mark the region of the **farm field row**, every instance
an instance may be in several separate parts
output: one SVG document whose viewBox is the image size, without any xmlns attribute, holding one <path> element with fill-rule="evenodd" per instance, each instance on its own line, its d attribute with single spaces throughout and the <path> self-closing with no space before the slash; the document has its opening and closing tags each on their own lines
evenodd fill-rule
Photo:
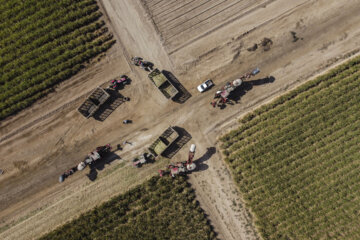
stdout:
<svg viewBox="0 0 360 240">
<path fill-rule="evenodd" d="M 145 183 L 134 188 L 125 193 L 113 198 L 109 201 L 82 215 L 77 219 L 72 221 L 40 238 L 41 240 L 50 239 L 135 239 L 200 239 L 216 239 L 216 236 L 198 203 L 195 199 L 195 194 L 190 186 L 187 182 L 185 177 L 177 177 L 175 180 L 170 177 L 153 177 Z"/>
<path fill-rule="evenodd" d="M 0 52 L 1 56 L 0 63 L 0 120 L 27 107 L 40 98 L 50 92 L 52 87 L 60 82 L 69 78 L 82 69 L 89 60 L 111 47 L 114 42 L 112 35 L 105 26 L 105 22 L 100 19 L 102 15 L 95 0 L 79 0 L 75 1 L 69 0 L 52 1 L 46 0 L 31 0 L 27 1 L 15 0 L 13 1 L 0 1 L 1 10 L 0 19 Z"/>
<path fill-rule="evenodd" d="M 221 138 L 225 160 L 231 168 L 235 181 L 238 185 L 244 200 L 255 216 L 255 224 L 263 239 L 360 239 L 359 223 L 360 209 L 360 185 L 358 179 L 360 172 L 360 154 L 359 150 L 360 132 L 359 122 L 360 116 L 359 108 L 360 102 L 360 56 L 350 61 L 280 97 L 271 103 L 260 108 L 242 118 L 240 125 L 237 129 L 230 132 Z"/>
<path fill-rule="evenodd" d="M 257 8 L 261 7 L 274 0 L 267 0 L 254 1 L 244 0 L 240 1 L 236 0 L 223 0 L 219 1 L 215 0 L 200 0 L 170 1 L 161 0 L 157 1 L 147 0 L 142 0 L 142 2 L 153 21 L 162 39 L 164 44 L 170 52 L 180 47 L 180 48 L 189 41 L 209 32 L 224 24 L 253 11 Z"/>
</svg>

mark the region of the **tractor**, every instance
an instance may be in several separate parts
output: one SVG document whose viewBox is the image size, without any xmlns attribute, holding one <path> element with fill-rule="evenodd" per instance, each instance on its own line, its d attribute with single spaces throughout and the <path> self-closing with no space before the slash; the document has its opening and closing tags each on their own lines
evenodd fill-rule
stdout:
<svg viewBox="0 0 360 240">
<path fill-rule="evenodd" d="M 129 78 L 125 75 L 121 75 L 118 79 L 115 79 L 111 80 L 108 88 L 115 90 L 118 90 L 119 89 L 126 84 L 130 83 L 129 82 Z"/>
<path fill-rule="evenodd" d="M 173 178 L 177 176 L 178 175 L 183 175 L 196 169 L 196 165 L 193 161 L 194 155 L 195 155 L 196 145 L 194 144 L 192 144 L 190 148 L 187 161 L 172 163 L 168 165 L 166 170 L 159 170 L 159 173 L 161 177 L 167 174 L 170 174 Z"/>
<path fill-rule="evenodd" d="M 257 68 L 252 71 L 242 76 L 238 79 L 236 79 L 232 82 L 227 82 L 223 88 L 216 92 L 212 102 L 210 104 L 215 108 L 216 106 L 223 107 L 224 107 L 224 105 L 231 102 L 228 97 L 229 97 L 230 93 L 234 91 L 237 88 L 243 83 L 243 81 L 247 80 L 251 77 L 259 73 L 260 72 L 259 68 Z"/>
<path fill-rule="evenodd" d="M 133 64 L 137 66 L 138 66 L 146 71 L 151 72 L 153 69 L 154 64 L 148 61 L 144 61 L 143 58 L 139 57 L 133 57 L 131 58 L 132 64 Z"/>
<path fill-rule="evenodd" d="M 111 147 L 110 144 L 108 144 L 104 146 L 100 146 L 90 153 L 85 157 L 84 161 L 80 162 L 76 167 L 73 167 L 63 173 L 59 178 L 59 182 L 63 182 L 66 178 L 73 174 L 77 171 L 80 171 L 84 169 L 87 165 L 91 165 L 103 158 L 105 155 L 111 151 Z"/>
</svg>

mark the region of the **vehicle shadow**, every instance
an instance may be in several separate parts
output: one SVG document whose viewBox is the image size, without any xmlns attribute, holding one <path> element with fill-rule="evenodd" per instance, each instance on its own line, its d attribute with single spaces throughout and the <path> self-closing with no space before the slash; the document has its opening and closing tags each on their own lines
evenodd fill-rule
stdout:
<svg viewBox="0 0 360 240">
<path fill-rule="evenodd" d="M 91 181 L 95 181 L 97 177 L 98 173 L 98 171 L 102 171 L 105 167 L 106 164 L 110 165 L 113 161 L 122 159 L 121 158 L 121 157 L 113 152 L 110 152 L 102 159 L 91 165 L 89 165 L 90 170 L 87 176 Z"/>
<path fill-rule="evenodd" d="M 108 89 L 105 90 L 110 94 L 110 97 L 107 102 L 105 102 L 93 116 L 94 118 L 95 119 L 99 121 L 103 121 L 118 107 L 125 102 L 129 100 L 130 99 L 125 97 L 116 90 Z"/>
<path fill-rule="evenodd" d="M 276 80 L 275 79 L 273 76 L 269 76 L 261 79 L 252 80 L 248 81 L 244 81 L 241 85 L 241 86 L 236 89 L 232 92 L 231 92 L 229 96 L 230 104 L 231 105 L 235 104 L 230 102 L 232 101 L 238 104 L 238 102 L 241 98 L 243 96 L 255 86 L 271 83 L 272 83 Z M 225 108 L 226 106 L 222 107 Z"/>
<path fill-rule="evenodd" d="M 179 92 L 173 99 L 173 101 L 182 104 L 184 103 L 192 96 L 186 89 L 172 73 L 168 71 L 164 70 L 162 72 L 171 82 Z"/>
<path fill-rule="evenodd" d="M 122 76 L 115 78 L 114 79 L 114 80 L 118 80 L 122 77 L 125 77 L 126 78 L 126 82 L 122 84 L 119 85 L 116 89 L 116 91 L 122 90 L 124 89 L 126 85 L 130 85 L 132 81 L 131 78 L 130 78 L 126 75 L 122 75 Z"/>
<path fill-rule="evenodd" d="M 190 141 L 192 137 L 185 129 L 180 127 L 174 126 L 174 130 L 179 134 L 179 137 L 162 153 L 162 157 L 163 156 L 170 159 L 188 142 Z"/>
<path fill-rule="evenodd" d="M 195 168 L 194 172 L 207 170 L 208 168 L 208 166 L 205 162 L 211 158 L 216 152 L 216 148 L 214 147 L 209 147 L 205 153 L 204 155 L 197 159 L 193 161 L 196 165 L 196 170 Z"/>
<path fill-rule="evenodd" d="M 140 65 L 136 64 L 135 65 L 137 66 L 148 72 L 151 72 L 154 68 L 154 63 L 148 61 L 144 61 L 145 65 L 144 63 L 143 69 Z"/>
</svg>

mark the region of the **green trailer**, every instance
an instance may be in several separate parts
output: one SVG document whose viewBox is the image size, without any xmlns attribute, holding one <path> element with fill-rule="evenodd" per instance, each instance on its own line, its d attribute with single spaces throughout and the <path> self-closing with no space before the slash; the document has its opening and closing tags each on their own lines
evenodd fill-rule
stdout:
<svg viewBox="0 0 360 240">
<path fill-rule="evenodd" d="M 171 99 L 173 99 L 178 93 L 178 91 L 168 78 L 161 72 L 157 69 L 154 69 L 148 76 L 149 78 L 154 84 L 163 94 L 166 98 Z"/>
<path fill-rule="evenodd" d="M 110 94 L 106 91 L 100 87 L 97 87 L 88 97 L 81 105 L 78 109 L 78 110 L 84 117 L 89 118 L 94 115 L 94 114 L 100 107 L 102 105 L 110 98 Z"/>
<path fill-rule="evenodd" d="M 162 155 L 167 148 L 179 137 L 179 134 L 177 132 L 173 127 L 170 127 L 164 131 L 160 136 L 159 138 L 155 140 L 153 144 L 149 147 L 149 151 L 155 156 L 157 156 Z"/>
</svg>

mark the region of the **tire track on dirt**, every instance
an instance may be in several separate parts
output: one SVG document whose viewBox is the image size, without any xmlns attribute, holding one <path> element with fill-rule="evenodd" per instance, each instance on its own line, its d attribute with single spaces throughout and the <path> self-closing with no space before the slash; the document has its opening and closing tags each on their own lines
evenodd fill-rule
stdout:
<svg viewBox="0 0 360 240">
<path fill-rule="evenodd" d="M 52 111 L 51 111 L 44 115 L 26 124 L 19 128 L 0 138 L 0 143 L 24 131 L 45 120 L 49 118 L 59 112 L 63 111 L 67 108 L 71 106 L 77 102 L 81 99 L 84 98 L 92 92 L 94 90 L 92 90 L 88 92 L 63 105 Z"/>
<path fill-rule="evenodd" d="M 183 8 L 190 4 L 195 3 L 193 2 L 197 0 L 187 0 L 183 2 L 182 5 L 178 4 L 177 3 L 177 7 L 171 9 L 168 11 L 163 11 L 157 14 L 156 13 L 155 11 L 151 14 L 155 20 L 159 23 L 163 20 L 160 19 L 165 19 L 163 18 L 170 14 L 171 14 L 175 15 L 176 13 L 181 11 L 182 9 Z M 177 17 L 182 14 L 177 14 L 175 18 L 177 18 Z M 166 22 L 166 17 L 165 20 Z M 170 21 L 173 19 L 169 20 Z"/>
<path fill-rule="evenodd" d="M 174 34 L 167 37 L 167 39 L 170 39 L 175 36 L 180 34 L 185 31 L 192 28 L 194 26 L 200 24 L 209 19 L 214 17 L 216 15 L 222 13 L 228 9 L 233 7 L 242 2 L 237 2 L 233 4 L 228 5 L 226 0 L 224 0 L 220 2 L 217 2 L 213 5 L 208 6 L 208 7 L 201 11 L 197 14 L 189 18 L 187 18 L 183 21 L 179 23 L 175 23 L 174 25 L 169 27 L 168 29 L 164 29 L 164 31 L 170 32 L 175 29 Z M 208 16 L 207 17 L 195 23 L 191 24 L 192 19 L 193 20 L 197 20 L 199 19 L 201 15 L 206 16 Z M 181 28 L 185 25 L 186 27 L 185 23 L 188 23 L 190 26 L 181 31 Z M 209 16 L 208 17 L 210 11 L 213 10 L 217 11 L 216 13 Z M 224 4 L 226 8 L 221 9 L 220 7 Z M 180 27 L 180 31 L 176 32 L 176 28 Z M 216 10 L 220 9 L 220 11 Z"/>
<path fill-rule="evenodd" d="M 165 19 L 165 21 L 157 21 L 156 25 L 157 24 L 159 28 L 163 28 L 162 31 L 166 31 L 165 27 L 173 27 L 179 25 L 180 25 L 191 19 L 187 17 L 189 13 L 194 11 L 197 10 L 202 7 L 207 5 L 210 3 L 206 0 L 203 2 L 197 1 L 193 1 L 196 3 L 190 5 L 190 10 L 182 9 L 180 9 L 181 11 L 180 10 L 176 16 L 170 19 Z M 178 23 L 179 19 L 184 19 L 182 22 Z M 190 3 L 183 5 L 184 8 L 186 6 Z M 223 0 L 221 3 L 225 1 L 227 0 Z M 174 22 L 172 21 L 177 20 Z M 155 17 L 155 16 L 156 15 L 152 16 Z M 192 3 L 194 2 L 189 2 Z M 194 5 L 197 4 L 199 5 Z"/>
<path fill-rule="evenodd" d="M 167 11 L 165 10 L 167 10 L 172 8 L 171 4 L 177 4 L 179 3 L 175 0 L 169 0 L 167 1 L 163 4 L 159 6 L 157 6 L 151 9 L 151 11 L 153 11 L 157 16 L 159 12 L 160 13 Z M 149 8 L 153 7 L 149 5 Z M 158 13 L 156 13 L 156 10 L 158 10 Z"/>
<path fill-rule="evenodd" d="M 211 221 L 218 222 L 216 230 L 222 234 L 218 237 L 221 239 L 232 240 L 252 240 L 259 239 L 256 232 L 253 224 L 247 224 L 252 222 L 252 217 L 245 207 L 243 202 L 239 202 L 237 206 L 233 206 L 233 201 L 238 198 L 237 186 L 235 185 L 224 161 L 223 160 L 217 138 L 218 134 L 214 132 L 204 134 L 203 123 L 196 121 L 199 130 L 197 135 L 201 140 L 199 145 L 199 149 L 213 147 L 216 149 L 215 153 L 204 163 L 209 166 L 208 172 L 206 175 L 200 174 L 195 172 L 189 175 L 189 180 L 196 193 L 196 197 L 202 207 L 205 211 Z"/>
<path fill-rule="evenodd" d="M 120 44 L 120 48 L 132 73 L 133 74 L 134 74 L 137 79 L 142 79 L 142 77 L 139 73 L 134 65 L 129 62 L 132 56 L 130 54 L 125 47 L 125 45 L 122 40 L 119 33 L 115 27 L 109 16 L 109 14 L 103 2 L 103 0 L 98 0 L 99 4 L 105 16 L 108 21 L 113 33 L 114 33 L 116 39 L 119 43 Z M 137 91 L 139 96 L 147 93 L 149 91 L 148 90 L 144 84 L 137 84 Z M 137 103 L 139 103 L 139 98 L 137 98 Z M 112 4 L 110 1 L 110 5 L 112 5 Z M 114 9 L 115 9 L 114 5 L 113 8 Z"/>
<path fill-rule="evenodd" d="M 208 31 L 203 33 L 196 37 L 174 48 L 169 51 L 169 55 L 171 55 L 177 52 L 187 46 L 205 37 L 227 25 L 239 19 L 248 15 L 261 8 L 263 8 L 267 5 L 276 1 L 278 0 L 269 0 L 255 7 L 244 13 L 233 18 L 231 18 L 227 21 L 226 21 L 212 29 Z M 278 17 L 275 17 L 263 23 L 256 26 L 245 33 L 245 35 L 248 33 L 253 31 L 269 23 L 277 18 Z M 297 8 L 305 3 L 301 4 L 300 4 L 293 8 L 288 11 L 295 9 L 296 8 Z"/>
<path fill-rule="evenodd" d="M 101 12 L 103 12 L 107 21 L 108 21 L 112 31 L 116 38 L 116 41 L 119 42 L 120 48 L 125 57 L 127 61 L 126 61 L 129 67 L 132 71 L 132 73 L 134 69 L 132 64 L 129 63 L 130 58 L 131 59 L 130 55 L 127 51 L 123 44 L 119 35 L 117 31 L 115 31 L 113 24 L 109 16 L 105 6 L 104 5 L 102 0 L 98 1 L 98 2 L 101 8 Z"/>
<path fill-rule="evenodd" d="M 288 84 L 274 91 L 263 97 L 259 98 L 255 101 L 251 102 L 244 107 L 244 109 L 239 109 L 232 114 L 225 118 L 223 122 L 220 122 L 214 125 L 205 132 L 206 135 L 211 133 L 219 129 L 225 129 L 225 131 L 220 131 L 219 135 L 225 135 L 229 130 L 238 125 L 238 120 L 245 115 L 240 113 L 242 112 L 247 113 L 252 111 L 257 108 L 261 107 L 263 105 L 267 104 L 275 99 L 275 98 L 287 93 L 290 90 L 294 89 L 300 85 L 312 80 L 321 75 L 326 74 L 329 70 L 334 68 L 338 66 L 351 59 L 360 55 L 360 47 L 350 52 L 346 53 L 339 57 L 334 58 L 333 57 L 329 63 L 320 67 L 316 70 L 302 76 L 295 81 Z"/>
<path fill-rule="evenodd" d="M 216 122 L 212 123 L 211 124 L 213 118 L 217 121 L 221 120 L 222 125 L 218 125 L 219 127 L 226 126 L 223 119 L 226 119 L 227 115 L 231 115 L 232 109 L 228 108 L 228 109 L 223 111 L 221 115 L 214 113 L 215 114 L 210 113 L 207 115 L 199 115 L 202 113 L 201 110 L 206 108 L 202 106 L 206 106 L 209 107 L 209 104 L 207 99 L 214 92 L 208 92 L 207 95 L 195 95 L 194 93 L 194 98 L 190 99 L 189 100 L 186 104 L 187 107 L 184 106 L 182 112 L 180 112 L 181 109 L 173 105 L 170 105 L 170 107 L 166 106 L 163 111 L 159 111 L 159 114 L 155 116 L 155 120 L 149 121 L 142 120 L 144 124 L 141 125 L 141 129 L 145 128 L 149 130 L 146 134 L 155 134 L 156 131 L 160 131 L 159 129 L 166 124 L 171 122 L 172 123 L 177 123 L 182 124 L 189 123 L 188 128 L 186 127 L 187 130 L 192 133 L 191 129 L 192 130 L 196 128 L 194 127 L 190 127 L 191 125 L 189 122 L 198 119 L 203 120 L 201 121 L 207 125 L 211 123 L 210 127 L 211 127 L 216 124 Z M 6 238 L 10 238 L 13 237 L 13 239 L 25 238 L 27 236 L 34 236 L 36 235 L 35 231 L 40 232 L 42 232 L 34 225 L 35 219 L 35 217 L 30 220 L 32 221 L 27 221 L 25 224 L 17 226 L 3 234 Z M 116 0 L 114 0 L 112 4 L 104 4 L 109 8 L 108 10 L 110 15 L 114 15 L 115 16 L 112 20 L 115 27 L 118 26 L 118 30 L 122 30 L 126 29 L 127 30 L 131 30 L 131 28 L 134 28 L 134 25 L 131 25 L 127 28 L 123 26 L 124 22 L 125 21 L 117 21 L 117 16 L 121 15 L 121 11 L 128 11 L 128 9 L 124 7 L 124 5 L 122 1 L 119 5 L 117 9 L 111 9 L 115 7 L 116 7 Z M 134 128 L 123 130 L 118 129 L 115 131 L 119 131 L 117 136 L 114 135 L 116 134 L 111 135 L 107 133 L 106 137 L 105 138 L 105 133 L 99 131 L 100 136 L 98 137 L 98 141 L 104 141 L 104 140 L 113 142 L 117 143 L 120 139 L 126 138 L 124 139 L 128 139 L 133 136 L 131 135 L 127 135 L 129 134 L 136 131 L 137 129 L 135 128 L 139 125 L 134 126 Z M 127 50 L 134 53 L 139 52 L 141 52 L 144 50 L 140 48 L 142 51 L 140 51 L 138 47 L 135 42 L 133 43 L 130 41 L 126 41 L 126 32 L 119 31 L 119 35 L 123 38 L 125 44 L 126 42 L 127 44 Z M 269 61 L 266 61 L 267 65 L 271 65 L 272 66 L 268 66 L 266 71 L 263 72 L 267 72 L 271 73 L 279 68 L 283 68 L 283 65 L 272 64 L 272 61 L 277 60 L 277 56 L 272 57 L 274 58 L 268 58 L 264 59 Z M 274 35 L 281 33 L 279 26 L 291 26 L 288 24 L 283 24 L 285 25 L 278 24 L 280 25 L 275 25 L 273 29 L 272 26 L 269 30 L 268 27 L 264 27 L 264 28 L 259 30 L 259 34 L 258 34 L 258 30 L 254 33 L 258 35 L 263 34 L 263 32 L 270 31 L 274 30 Z M 54 220 L 54 222 L 55 222 L 56 217 L 57 219 L 59 217 L 54 214 L 54 210 L 53 208 L 43 215 L 43 216 L 50 220 Z M 70 209 L 71 211 L 73 206 L 70 206 L 73 204 L 77 206 L 79 205 L 73 202 L 69 201 L 71 205 L 65 204 L 62 206 L 55 206 L 60 210 L 64 210 L 68 211 Z M 223 76 L 223 80 L 221 81 L 225 81 L 225 79 L 231 79 L 225 76 L 227 76 L 231 74 L 229 73 L 224 70 L 223 72 L 216 72 L 216 74 Z M 284 51 L 284 49 L 279 47 L 280 51 L 279 50 L 277 54 L 278 56 L 285 55 L 289 54 L 289 51 Z M 64 153 L 64 158 L 66 157 L 67 158 L 75 156 L 76 157 L 76 153 L 72 153 L 72 151 L 69 151 Z M 323 54 L 324 58 L 324 60 L 323 60 L 319 57 L 318 59 L 314 60 L 313 64 L 317 64 L 321 62 L 325 61 L 326 57 L 328 58 L 326 54 Z M 291 66 L 290 70 L 295 69 L 295 67 L 299 67 L 302 64 L 298 62 L 294 62 Z M 280 80 L 280 79 L 284 78 L 285 74 L 288 71 L 284 71 L 275 76 Z M 275 88 L 271 85 L 267 90 L 262 92 L 262 91 L 263 90 L 259 89 L 260 93 L 266 93 L 266 94 Z M 295 73 L 289 76 L 285 75 L 292 81 L 294 81 L 298 75 Z M 151 87 L 153 88 L 149 88 L 148 91 L 149 94 L 155 93 L 155 90 L 158 94 L 158 90 L 154 88 L 154 86 Z M 85 150 L 84 149 L 91 145 L 90 144 L 84 144 L 79 145 L 79 149 Z M 53 226 L 54 226 L 54 223 L 52 223 L 53 225 L 44 223 L 44 230 L 46 227 L 47 231 Z M 302 53 L 294 54 L 295 58 L 296 57 L 308 56 L 303 53 L 303 51 L 298 51 Z M 201 174 L 204 179 L 209 179 L 207 173 L 211 171 L 209 170 L 208 172 L 204 172 Z M 244 100 L 248 99 L 252 99 L 252 101 L 255 101 L 258 96 L 258 95 L 254 94 L 255 98 L 251 98 L 252 95 L 248 96 Z M 98 194 L 93 194 L 86 200 L 90 199 L 90 203 L 94 201 L 92 198 L 100 193 L 96 193 Z M 139 22 L 143 21 L 143 24 L 147 24 L 142 17 L 143 15 L 139 14 L 140 18 L 139 17 Z M 74 216 L 75 215 L 71 216 L 71 214 L 67 214 L 65 218 L 64 222 L 68 219 Z M 158 123 L 157 119 L 161 119 L 162 123 L 162 125 L 161 126 L 153 124 Z M 37 174 L 41 175 L 43 173 L 41 172 L 34 172 L 33 171 L 32 176 L 36 176 Z M 221 51 L 221 45 L 220 44 L 220 48 L 216 50 L 214 50 L 214 54 L 216 54 Z M 34 188 L 37 188 L 36 184 L 34 184 L 29 191 L 34 192 Z M 187 86 L 192 86 L 196 87 L 195 84 L 187 82 L 183 81 L 189 85 L 185 85 Z M 285 64 L 287 59 L 288 58 L 284 58 L 283 61 L 279 60 L 280 63 Z M 218 133 L 220 130 L 216 128 L 213 132 L 213 135 Z M 210 193 L 209 192 L 205 190 L 203 196 L 206 197 L 206 195 L 210 195 Z M 168 119 L 164 118 L 162 113 L 166 111 L 165 116 L 170 118 Z M 189 109 L 192 109 L 192 113 L 198 113 L 192 115 L 189 113 Z M 64 164 L 71 164 L 68 162 L 62 162 L 62 160 L 60 164 L 66 165 Z M 109 179 L 103 180 L 105 179 L 99 178 L 100 181 L 104 180 L 104 182 L 108 182 Z M 137 4 L 135 1 L 129 0 L 127 0 L 133 4 Z M 315 37 L 309 38 L 309 41 L 314 39 L 317 40 L 315 35 Z M 145 106 L 151 106 L 146 108 L 156 108 L 152 106 L 154 105 L 147 105 Z M 136 147 L 141 145 L 135 140 L 136 146 Z M 153 39 L 149 38 L 149 41 L 156 40 L 159 38 L 155 38 Z M 25 198 L 28 201 L 35 199 L 33 198 Z M 212 70 L 211 67 L 206 66 L 207 70 Z M 117 183 L 121 181 L 119 177 L 115 182 Z M 144 73 L 139 71 L 139 75 L 141 75 L 146 76 L 143 74 Z M 325 28 L 322 28 L 325 32 L 329 29 L 324 27 Z M 53 181 L 52 178 L 54 177 L 50 177 L 46 178 L 51 180 L 49 181 Z M 274 22 L 278 22 L 280 18 L 277 18 Z M 227 228 L 231 228 L 230 224 L 225 227 Z M 241 33 L 237 32 L 235 38 Z M 314 47 L 309 50 L 316 51 Z M 114 192 L 119 190 L 117 189 L 114 191 L 115 188 L 111 189 Z M 14 237 L 15 235 L 20 236 L 22 236 L 17 238 Z M 199 73 L 200 74 L 202 69 L 198 69 Z M 49 216 L 51 212 L 53 215 L 50 218 Z M 174 117 L 169 117 L 169 116 L 173 114 L 174 114 Z M 208 138 L 210 137 L 206 134 L 203 134 Z M 351 30 L 355 28 L 356 27 L 351 27 L 353 28 L 348 28 Z M 154 51 L 154 48 L 152 46 L 151 51 Z M 162 60 L 160 59 L 155 59 L 160 62 Z M 84 204 L 82 201 L 78 201 L 83 205 Z M 213 176 L 217 176 L 215 171 Z M 151 56 L 156 56 L 154 55 L 149 54 L 151 53 L 147 53 Z M 36 218 L 40 219 L 39 214 Z M 336 25 L 336 27 L 340 27 L 340 23 L 339 25 Z M 11 216 L 13 215 L 17 216 L 11 212 Z M 203 113 L 207 112 L 207 110 L 204 110 Z M 121 186 L 121 184 L 115 186 L 118 188 L 119 185 Z M 214 206 L 214 211 L 217 211 L 215 207 Z M 133 15 L 132 11 L 129 15 Z M 151 113 L 148 117 L 152 117 Z M 55 188 L 60 191 L 60 187 L 59 188 Z M 141 86 L 140 81 L 136 82 L 140 84 Z M 286 85 L 287 84 L 283 84 L 281 87 Z M 105 199 L 106 196 L 101 196 Z M 151 2 L 157 2 L 157 0 L 153 1 Z M 176 112 L 179 112 L 183 114 L 179 114 Z M 141 143 L 144 145 L 145 141 Z M 50 169 L 54 172 L 56 170 Z M 234 72 L 234 74 L 238 73 L 239 72 Z M 237 109 L 234 107 L 235 112 Z M 148 123 L 149 122 L 152 124 L 148 125 Z M 194 134 L 194 139 L 196 139 L 195 135 Z M 74 189 L 73 186 L 70 190 Z M 66 211 L 61 211 L 61 213 L 65 212 Z M 231 235 L 234 236 L 232 231 Z M 256 15 L 259 12 L 255 12 Z M 134 19 L 130 19 L 131 22 Z M 285 23 L 287 19 L 284 19 Z M 248 65 L 247 65 L 243 67 L 248 67 Z M 188 74 L 191 74 L 190 70 Z M 157 98 L 159 96 L 153 96 Z M 110 120 L 109 123 L 113 123 Z M 55 168 L 55 165 L 51 167 Z M 9 185 L 9 183 L 6 183 L 6 185 Z M 211 204 L 211 201 L 209 201 L 209 204 Z M 31 227 L 29 226 L 30 224 L 28 223 L 31 223 Z M 231 237 L 230 237 L 226 239 L 231 239 Z M 292 6 L 296 5 L 297 4 L 293 4 Z M 302 50 L 300 47 L 297 48 Z M 259 91 L 257 90 L 256 90 L 252 92 Z M 145 97 L 149 96 L 150 95 L 146 95 Z M 11 211 L 12 209 L 7 208 Z M 197 105 L 193 103 L 198 103 Z M 210 170 L 212 166 L 210 165 Z M 217 226 L 215 221 L 215 226 Z M 121 10 L 121 9 L 125 9 L 126 10 Z M 123 18 L 126 20 L 126 17 Z M 190 39 L 185 39 L 188 40 L 192 40 Z M 13 198 L 10 200 L 13 201 Z M 59 224 L 59 222 L 55 223 L 58 224 Z M 305 5 L 306 7 L 309 5 Z M 244 33 L 245 35 L 248 33 Z M 139 36 L 143 36 L 142 34 Z M 294 47 L 294 49 L 298 49 L 296 48 Z M 189 49 L 185 49 L 183 50 L 187 50 Z M 196 90 L 194 87 L 194 91 Z M 132 90 L 133 92 L 136 90 Z M 203 118 L 207 117 L 207 119 Z M 130 139 L 130 140 L 134 140 L 134 139 Z M 24 199 L 23 195 L 22 194 L 23 199 Z M 237 240 L 240 238 L 236 238 Z M 346 20 L 347 18 L 343 19 Z M 263 20 L 266 21 L 267 19 Z M 149 83 L 148 79 L 147 82 Z M 107 185 L 110 186 L 111 188 L 111 185 Z M 233 231 L 236 232 L 237 230 Z M 106 3 L 105 0 L 104 3 Z M 161 6 L 161 4 L 158 5 Z M 138 7 L 138 5 L 135 6 Z M 292 11 L 291 14 L 293 14 Z M 138 70 L 137 67 L 136 70 Z M 284 83 L 286 83 L 285 80 Z M 146 86 L 148 86 L 147 83 Z M 250 100 L 249 103 L 251 103 Z M 213 197 L 216 198 L 216 196 Z M 21 209 L 22 210 L 26 208 Z M 295 15 L 298 16 L 300 15 Z M 310 15 L 313 16 L 315 15 Z M 129 17 L 128 20 L 129 22 Z M 273 24 L 268 24 L 271 25 Z M 157 47 L 156 50 L 158 49 Z M 294 55 L 289 55 L 292 56 Z M 321 56 L 323 55 L 318 55 Z M 245 103 L 247 102 L 246 100 Z M 51 160 L 54 161 L 56 160 Z M 50 205 L 45 205 L 48 206 Z M 211 216 L 211 211 L 210 214 Z M 43 221 L 44 222 L 47 220 Z M 31 234 L 33 235 L 28 235 Z"/>
</svg>

